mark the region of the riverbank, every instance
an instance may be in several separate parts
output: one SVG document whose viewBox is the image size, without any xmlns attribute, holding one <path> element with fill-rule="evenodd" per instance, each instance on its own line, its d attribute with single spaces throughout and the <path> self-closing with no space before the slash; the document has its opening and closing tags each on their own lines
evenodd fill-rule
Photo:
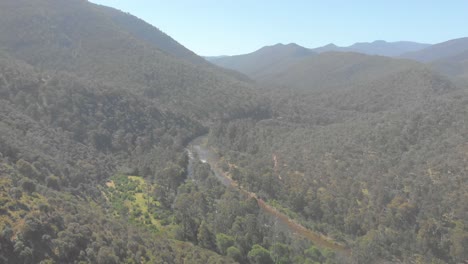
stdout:
<svg viewBox="0 0 468 264">
<path fill-rule="evenodd" d="M 217 153 L 206 145 L 207 136 L 203 136 L 194 140 L 188 145 L 189 157 L 194 160 L 196 157 L 201 161 L 209 164 L 217 179 L 221 181 L 226 186 L 231 186 L 248 197 L 256 199 L 259 206 L 263 211 L 276 219 L 279 224 L 287 228 L 290 232 L 303 237 L 309 240 L 319 247 L 326 248 L 347 255 L 348 255 L 352 252 L 346 246 L 336 242 L 329 238 L 321 234 L 306 228 L 296 221 L 261 199 L 258 198 L 257 194 L 250 192 L 239 186 L 239 184 L 231 178 L 229 174 L 223 171 L 220 166 L 220 161 L 221 159 Z"/>
</svg>

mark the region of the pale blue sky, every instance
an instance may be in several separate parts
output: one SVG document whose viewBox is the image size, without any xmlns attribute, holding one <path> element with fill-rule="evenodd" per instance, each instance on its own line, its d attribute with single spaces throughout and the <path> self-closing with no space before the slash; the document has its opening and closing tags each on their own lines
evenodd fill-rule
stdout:
<svg viewBox="0 0 468 264">
<path fill-rule="evenodd" d="M 249 53 L 263 46 L 279 43 L 294 43 L 311 48 L 333 43 L 343 47 L 358 42 L 365 42 L 382 39 L 389 41 L 407 40 L 428 43 L 436 43 L 455 38 L 468 37 L 468 0 L 448 0 L 444 1 L 430 0 L 329 0 L 325 1 L 303 0 L 104 0 L 90 0 L 92 2 L 114 7 L 134 15 L 157 27 L 188 48 L 200 55 L 229 55 Z"/>
</svg>

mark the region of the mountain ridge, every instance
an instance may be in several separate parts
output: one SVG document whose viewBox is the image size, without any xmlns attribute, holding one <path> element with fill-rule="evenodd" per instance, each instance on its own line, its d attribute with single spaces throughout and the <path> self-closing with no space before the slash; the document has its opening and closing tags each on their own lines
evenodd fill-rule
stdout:
<svg viewBox="0 0 468 264">
<path fill-rule="evenodd" d="M 211 65 L 157 29 L 134 17 L 95 5 L 85 0 L 8 0 L 0 2 L 0 200 L 0 263 L 122 263 L 161 262 L 174 264 L 194 261 L 204 263 L 234 263 L 233 259 L 217 252 L 210 216 L 216 207 L 224 207 L 221 196 L 227 191 L 212 178 L 210 170 L 198 163 L 193 164 L 197 175 L 204 175 L 195 189 L 187 177 L 188 157 L 184 148 L 188 141 L 206 132 L 209 124 L 218 120 L 269 115 L 267 102 L 262 106 L 256 103 L 258 98 L 251 84 L 237 74 Z M 261 214 L 256 206 L 252 206 L 224 218 Z M 145 185 L 145 193 L 136 188 L 137 195 L 129 196 L 135 177 Z M 186 203 L 191 209 L 197 199 L 200 206 L 186 223 Z M 116 178 L 123 180 L 116 186 L 125 190 L 122 198 L 116 189 L 105 184 Z M 136 196 L 143 199 L 146 208 L 127 203 Z M 244 199 L 233 194 L 228 201 L 236 205 L 244 203 Z M 250 252 L 253 242 L 248 242 L 243 251 Z M 206 191 L 209 179 L 212 193 Z M 190 235 L 185 231 L 190 224 Z"/>
<path fill-rule="evenodd" d="M 336 44 L 331 43 L 322 47 L 315 48 L 311 49 L 319 53 L 330 51 L 353 52 L 363 53 L 369 55 L 379 55 L 383 56 L 396 57 L 408 52 L 413 51 L 420 50 L 429 46 L 431 44 L 417 43 L 418 42 L 404 41 L 389 42 L 382 40 L 378 40 L 371 42 L 358 42 L 346 47 L 341 47 L 334 45 Z"/>
<path fill-rule="evenodd" d="M 265 46 L 251 53 L 241 55 L 214 57 L 208 57 L 207 60 L 218 66 L 237 71 L 247 75 L 256 80 L 265 79 L 269 76 L 277 74 L 294 64 L 302 60 L 324 52 L 354 52 L 369 55 L 375 55 L 391 57 L 397 57 L 408 51 L 419 50 L 428 46 L 428 44 L 424 44 L 413 42 L 403 41 L 397 42 L 375 41 L 371 43 L 361 42 L 363 43 L 356 43 L 348 47 L 339 47 L 332 43 L 322 47 L 311 49 L 303 47 L 295 43 L 284 44 L 280 43 L 269 46 Z"/>
<path fill-rule="evenodd" d="M 8 10 L 12 13 L 23 13 L 24 18 L 5 13 L 0 16 L 0 32 L 2 36 L 0 43 L 8 53 L 32 65 L 53 71 L 67 71 L 86 78 L 97 79 L 113 87 L 124 88 L 153 99 L 177 111 L 184 111 L 205 119 L 210 115 L 222 116 L 227 112 L 214 103 L 201 103 L 194 104 L 195 100 L 206 100 L 206 94 L 213 94 L 210 90 L 218 90 L 217 96 L 223 95 L 232 98 L 239 98 L 247 94 L 243 101 L 248 102 L 254 93 L 247 79 L 238 74 L 213 66 L 200 57 L 189 51 L 154 27 L 132 16 L 123 14 L 114 9 L 109 9 L 80 0 L 62 1 L 54 4 L 47 0 L 38 0 L 33 4 L 26 0 L 0 2 L 0 14 Z M 124 17 L 142 27 L 146 39 L 140 39 L 133 28 L 129 31 L 115 22 L 115 15 Z M 163 48 L 155 46 L 158 41 L 148 42 L 154 36 L 160 37 Z M 213 111 L 201 110 L 207 105 L 211 106 Z M 236 94 L 232 89 L 226 89 L 229 85 L 237 88 Z M 23 32 L 22 37 L 15 32 L 19 31 Z M 27 44 L 23 44 L 26 38 L 30 39 Z M 41 12 L 39 6 L 48 12 Z M 173 46 L 164 48 L 167 43 Z M 195 56 L 197 63 L 193 62 Z M 106 16 L 110 13 L 111 17 Z"/>
<path fill-rule="evenodd" d="M 142 39 L 154 45 L 160 49 L 176 57 L 187 60 L 196 64 L 206 65 L 204 60 L 196 54 L 182 45 L 159 29 L 137 17 L 130 14 L 127 14 L 119 10 L 101 5 L 97 5 L 96 8 L 98 8 L 114 21 L 118 25 L 138 38 Z"/>
<path fill-rule="evenodd" d="M 208 61 L 216 65 L 243 73 L 254 79 L 277 72 L 286 67 L 305 57 L 312 56 L 316 53 L 294 43 L 284 44 L 279 43 L 277 44 L 263 47 L 251 53 L 242 55 L 212 58 Z"/>
<path fill-rule="evenodd" d="M 209 263 L 373 263 L 380 262 L 417 263 L 461 263 L 467 259 L 468 218 L 468 145 L 468 84 L 453 77 L 463 75 L 467 54 L 462 53 L 426 64 L 414 60 L 350 52 L 333 51 L 318 53 L 294 43 L 267 46 L 247 55 L 236 57 L 240 62 L 232 65 L 246 70 L 255 83 L 243 75 L 212 65 L 158 29 L 135 17 L 82 0 L 2 0 L 0 4 L 0 206 L 0 263 Z M 298 238 L 260 208 L 264 203 L 306 228 L 338 242 L 353 253 L 349 255 Z M 210 166 L 186 148 L 190 141 L 203 135 L 203 143 L 219 158 L 214 166 L 234 179 L 240 192 L 221 184 Z M 438 68 L 448 70 L 446 76 L 433 71 Z M 357 43 L 357 48 L 369 49 L 367 43 Z M 389 43 L 376 40 L 375 47 Z"/>
<path fill-rule="evenodd" d="M 463 38 L 453 39 L 444 42 L 438 43 L 426 48 L 419 51 L 403 54 L 402 53 L 401 57 L 420 61 L 425 62 L 429 62 L 451 57 L 468 50 L 468 37 Z"/>
</svg>

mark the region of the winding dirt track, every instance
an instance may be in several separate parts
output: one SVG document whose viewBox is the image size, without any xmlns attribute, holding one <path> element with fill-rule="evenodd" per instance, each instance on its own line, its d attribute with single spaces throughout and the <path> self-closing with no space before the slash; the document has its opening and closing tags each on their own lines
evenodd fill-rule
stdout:
<svg viewBox="0 0 468 264">
<path fill-rule="evenodd" d="M 279 211 L 278 210 L 261 199 L 254 193 L 248 191 L 243 188 L 219 167 L 220 160 L 219 156 L 211 149 L 205 146 L 206 136 L 203 136 L 192 141 L 189 145 L 188 149 L 190 158 L 193 159 L 194 157 L 193 153 L 197 153 L 199 159 L 210 164 L 211 167 L 215 175 L 224 185 L 233 187 L 248 197 L 255 198 L 258 204 L 263 210 L 265 212 L 276 218 L 280 224 L 287 227 L 288 230 L 293 233 L 301 236 L 309 240 L 319 247 L 330 249 L 336 252 L 349 256 L 352 252 L 346 246 L 336 242 L 331 239 L 311 230 L 306 228 L 300 224 Z"/>
</svg>

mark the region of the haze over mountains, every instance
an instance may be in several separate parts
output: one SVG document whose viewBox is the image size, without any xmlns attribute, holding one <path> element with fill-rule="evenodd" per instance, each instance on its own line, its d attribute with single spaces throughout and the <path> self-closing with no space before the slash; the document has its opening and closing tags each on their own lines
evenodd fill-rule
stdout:
<svg viewBox="0 0 468 264">
<path fill-rule="evenodd" d="M 459 189 L 456 182 L 460 180 L 466 187 L 468 172 L 462 161 L 466 159 L 466 151 L 444 151 L 441 142 L 452 142 L 451 148 L 458 149 L 468 142 L 466 131 L 468 122 L 467 82 L 460 77 L 467 73 L 463 69 L 466 52 L 461 48 L 456 55 L 445 58 L 446 64 L 438 64 L 440 60 L 428 64 L 398 57 L 373 56 L 354 52 L 328 52 L 308 54 L 299 59 L 285 59 L 285 63 L 263 64 L 261 52 L 232 57 L 250 63 L 240 70 L 256 80 L 263 94 L 271 99 L 274 119 L 257 122 L 236 120 L 212 129 L 216 145 L 220 146 L 228 158 L 236 163 L 246 163 L 244 172 L 239 174 L 240 182 L 252 189 L 261 189 L 266 197 L 285 201 L 308 219 L 318 219 L 329 228 L 356 237 L 362 247 L 352 248 L 357 263 L 375 263 L 377 256 L 389 254 L 387 243 L 407 243 L 411 245 L 421 245 L 424 231 L 438 221 L 436 215 L 450 212 L 458 214 L 458 219 L 467 219 L 467 204 L 457 199 L 467 200 L 468 193 Z M 254 176 L 261 162 L 267 162 L 272 153 L 283 167 L 278 173 L 282 178 L 276 178 L 274 173 L 262 175 L 260 180 Z M 456 250 L 445 253 L 440 248 L 441 242 L 435 242 L 437 249 L 425 252 L 448 263 Z M 358 193 L 365 189 L 364 200 L 355 201 L 349 187 L 355 185 Z M 445 200 L 441 188 L 457 196 L 450 202 L 426 203 Z M 433 169 L 449 166 L 450 170 L 437 169 L 438 180 L 429 183 L 425 177 L 433 178 Z M 370 226 L 386 225 L 387 231 L 370 231 Z M 399 218 L 398 213 L 413 215 L 417 221 Z M 430 194 L 416 191 L 418 185 L 430 189 Z M 447 210 L 438 205 L 460 204 Z M 228 64 L 230 57 L 214 60 Z M 254 67 L 261 68 L 265 74 L 257 75 Z M 463 242 L 464 246 L 468 241 L 465 228 Z M 281 44 L 267 48 L 285 49 Z M 403 262 L 411 262 L 412 257 L 403 257 Z M 445 75 L 448 68 L 457 74 Z M 403 213 L 402 207 L 416 211 Z M 404 188 L 395 187 L 395 182 L 400 182 Z M 408 228 L 417 222 L 420 228 Z M 457 176 L 450 174 L 457 167 Z M 459 165 L 448 165 L 452 160 Z M 405 255 L 403 248 L 397 254 Z M 405 239 L 402 230 L 408 235 Z M 465 254 L 459 259 L 468 258 Z M 446 229 L 445 236 L 451 232 Z"/>
<path fill-rule="evenodd" d="M 267 46 L 249 54 L 203 59 L 155 27 L 129 14 L 82 0 L 3 0 L 0 6 L 0 263 L 381 263 L 462 263 L 468 259 L 468 62 L 468 46 L 465 38 L 432 45 L 409 42 L 386 42 L 358 43 L 349 47 L 327 46 L 312 50 L 295 44 Z M 300 235 L 300 231 L 277 225 L 278 220 L 260 207 L 263 202 L 272 206 L 286 217 L 343 250 L 324 246 Z M 202 162 L 188 152 L 189 142 L 203 135 L 203 144 L 219 156 L 219 161 Z M 218 181 L 210 166 L 229 176 L 236 184 L 226 187 Z"/>
<path fill-rule="evenodd" d="M 234 56 L 212 57 L 208 58 L 209 61 L 219 66 L 241 72 L 255 79 L 264 76 L 273 75 L 278 72 L 297 62 L 305 57 L 316 55 L 313 51 L 300 46 L 294 43 L 291 43 L 286 45 L 282 44 L 277 44 L 273 46 L 266 46 L 250 54 Z"/>
<path fill-rule="evenodd" d="M 304 58 L 325 52 L 356 52 L 371 55 L 391 56 L 396 57 L 411 51 L 421 50 L 431 45 L 412 42 L 394 42 L 376 41 L 371 43 L 357 43 L 347 47 L 339 47 L 333 44 L 313 49 L 305 48 L 294 43 L 288 44 L 279 44 L 264 47 L 252 53 L 243 55 L 214 57 L 207 57 L 207 60 L 219 66 L 241 72 L 255 79 L 264 78 L 277 73 L 283 70 Z"/>
<path fill-rule="evenodd" d="M 403 54 L 402 57 L 412 59 L 430 64 L 435 69 L 442 73 L 452 76 L 468 80 L 468 38 L 460 38 L 436 44 L 416 52 L 412 52 Z"/>
<path fill-rule="evenodd" d="M 416 51 L 406 53 L 401 55 L 401 57 L 412 59 L 423 62 L 429 62 L 444 59 L 450 58 L 467 51 L 468 49 L 468 38 L 461 38 L 459 39 L 455 39 L 440 43 L 432 45 L 423 49 Z"/>
<path fill-rule="evenodd" d="M 388 42 L 381 40 L 377 40 L 371 43 L 367 42 L 356 43 L 350 46 L 346 47 L 339 47 L 333 44 L 329 44 L 325 46 L 317 48 L 311 49 L 314 51 L 319 53 L 331 51 L 350 52 L 356 52 L 371 55 L 378 55 L 385 56 L 396 57 L 408 52 L 417 51 L 425 48 L 431 45 L 427 44 L 405 41 L 393 42 Z"/>
<path fill-rule="evenodd" d="M 388 42 L 380 40 L 369 43 L 357 43 L 347 47 L 339 47 L 333 44 L 329 44 L 322 47 L 311 49 L 305 48 L 293 43 L 287 45 L 279 44 L 264 47 L 254 52 L 245 55 L 210 57 L 206 57 L 207 60 L 219 66 L 241 72 L 249 76 L 254 79 L 261 80 L 267 79 L 277 74 L 303 59 L 312 57 L 318 54 L 328 52 L 352 52 L 370 55 L 375 55 L 398 58 L 405 58 L 432 64 L 435 69 L 445 74 L 456 76 L 464 77 L 467 71 L 464 58 L 468 48 L 467 38 L 463 38 L 432 45 L 406 41 L 392 42 Z"/>
</svg>

